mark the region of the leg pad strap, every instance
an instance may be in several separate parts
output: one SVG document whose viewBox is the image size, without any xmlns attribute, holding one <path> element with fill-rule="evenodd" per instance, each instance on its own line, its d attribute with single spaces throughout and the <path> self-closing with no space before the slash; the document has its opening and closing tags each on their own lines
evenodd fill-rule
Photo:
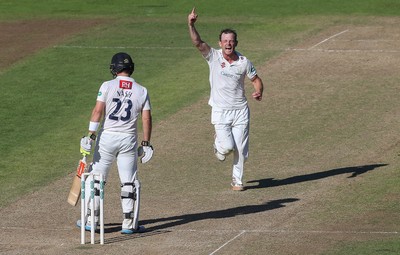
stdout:
<svg viewBox="0 0 400 255">
<path fill-rule="evenodd" d="M 133 219 L 134 217 L 134 212 L 132 211 L 133 212 L 125 213 L 124 214 L 124 219 Z"/>
<path fill-rule="evenodd" d="M 132 186 L 133 188 L 133 192 L 125 191 L 121 191 L 121 199 L 131 199 L 136 200 L 135 184 L 133 183 L 122 183 L 121 186 L 122 189 L 125 186 Z"/>
</svg>

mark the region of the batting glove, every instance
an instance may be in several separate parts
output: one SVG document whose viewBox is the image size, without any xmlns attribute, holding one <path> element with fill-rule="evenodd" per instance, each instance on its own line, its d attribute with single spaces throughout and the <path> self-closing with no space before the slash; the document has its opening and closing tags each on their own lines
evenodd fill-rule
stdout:
<svg viewBox="0 0 400 255">
<path fill-rule="evenodd" d="M 80 150 L 81 154 L 90 155 L 92 149 L 92 145 L 93 141 L 92 139 L 86 136 L 83 136 L 80 143 Z"/>
<path fill-rule="evenodd" d="M 154 150 L 153 149 L 152 144 L 151 146 L 149 142 L 142 142 L 142 147 L 141 145 L 138 149 L 138 155 L 141 159 L 141 163 L 146 163 L 152 158 Z"/>
</svg>

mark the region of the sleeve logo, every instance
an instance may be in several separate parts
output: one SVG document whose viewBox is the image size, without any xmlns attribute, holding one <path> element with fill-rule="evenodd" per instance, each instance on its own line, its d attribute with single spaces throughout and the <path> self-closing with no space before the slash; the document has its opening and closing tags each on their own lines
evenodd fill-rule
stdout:
<svg viewBox="0 0 400 255">
<path fill-rule="evenodd" d="M 128 81 L 120 80 L 119 84 L 119 88 L 124 89 L 132 89 L 132 84 L 134 84 L 130 81 Z"/>
</svg>

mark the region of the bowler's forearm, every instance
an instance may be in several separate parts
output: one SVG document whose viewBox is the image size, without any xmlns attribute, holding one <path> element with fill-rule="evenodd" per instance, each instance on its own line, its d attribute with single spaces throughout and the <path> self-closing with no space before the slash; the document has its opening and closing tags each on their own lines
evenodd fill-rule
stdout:
<svg viewBox="0 0 400 255">
<path fill-rule="evenodd" d="M 253 80 L 253 83 L 252 81 L 255 91 L 261 93 L 261 95 L 262 95 L 264 87 L 262 80 L 257 75 L 257 78 Z"/>
<path fill-rule="evenodd" d="M 201 38 L 197 30 L 194 25 L 193 23 L 193 25 L 189 25 L 189 32 L 193 45 L 197 47 L 198 49 L 200 46 L 203 42 L 201 39 Z"/>
</svg>

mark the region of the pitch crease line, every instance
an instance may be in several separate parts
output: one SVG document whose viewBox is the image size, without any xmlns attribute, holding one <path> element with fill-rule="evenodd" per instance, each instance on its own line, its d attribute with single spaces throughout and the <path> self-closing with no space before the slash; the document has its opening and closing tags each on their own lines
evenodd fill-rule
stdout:
<svg viewBox="0 0 400 255">
<path fill-rule="evenodd" d="M 398 42 L 398 40 L 384 39 L 353 39 L 355 40 L 349 39 L 334 39 L 331 41 L 346 42 Z"/>
<path fill-rule="evenodd" d="M 335 231 L 323 230 L 278 230 L 280 229 L 274 230 L 265 230 L 249 229 L 247 230 L 240 230 L 242 232 L 251 233 L 303 233 L 330 234 L 383 234 L 387 235 L 391 234 L 395 235 L 399 235 L 400 233 L 399 231 L 343 231 L 339 230 Z M 216 229 L 212 231 L 208 230 L 197 230 L 193 229 L 177 230 L 172 228 L 168 230 L 170 230 L 178 232 L 204 232 L 208 233 L 215 232 L 235 232 L 240 231 L 238 230 L 220 230 Z"/>
<path fill-rule="evenodd" d="M 221 246 L 217 249 L 208 255 L 212 255 L 214 254 L 228 244 L 240 236 L 246 232 L 246 230 L 242 230 L 240 233 L 228 241 L 226 242 Z"/>
<path fill-rule="evenodd" d="M 322 41 L 314 45 L 307 49 L 309 49 L 309 50 L 314 48 L 319 45 L 331 39 L 340 35 L 349 31 L 350 30 L 345 30 L 343 31 L 338 33 L 325 39 Z"/>
<path fill-rule="evenodd" d="M 398 50 L 371 50 L 365 49 L 367 50 L 357 49 L 347 49 L 349 50 L 341 49 L 307 49 L 293 48 L 289 48 L 285 50 L 288 51 L 306 51 L 323 52 L 342 53 L 358 53 L 362 52 L 379 53 L 399 53 L 400 51 Z"/>
</svg>

